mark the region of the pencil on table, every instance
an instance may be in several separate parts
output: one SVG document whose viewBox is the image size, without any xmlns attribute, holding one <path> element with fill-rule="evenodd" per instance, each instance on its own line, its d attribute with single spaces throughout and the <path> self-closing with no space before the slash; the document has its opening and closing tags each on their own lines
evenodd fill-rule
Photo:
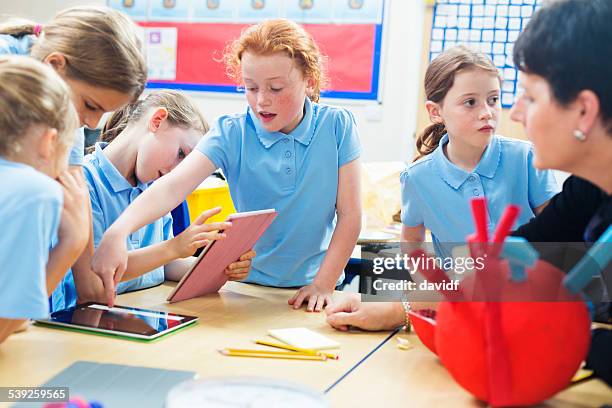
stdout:
<svg viewBox="0 0 612 408">
<path fill-rule="evenodd" d="M 250 349 L 225 348 L 224 350 L 226 350 L 230 352 L 245 353 L 269 354 L 278 355 L 305 355 L 309 356 L 314 355 L 320 355 L 318 354 L 301 352 L 285 351 L 272 351 L 268 350 Z"/>
<path fill-rule="evenodd" d="M 290 359 L 299 360 L 309 360 L 324 361 L 328 358 L 323 355 L 314 355 L 304 354 L 293 352 L 274 352 L 258 350 L 234 349 L 223 349 L 218 351 L 223 355 L 232 356 L 264 358 Z"/>
<path fill-rule="evenodd" d="M 292 351 L 306 354 L 315 355 L 323 355 L 330 359 L 334 359 L 335 360 L 339 359 L 339 355 L 331 353 L 327 353 L 312 349 L 308 349 L 300 348 L 292 346 L 285 344 L 278 343 L 262 340 L 256 340 L 255 343 L 260 345 L 264 345 L 268 346 Z"/>
</svg>

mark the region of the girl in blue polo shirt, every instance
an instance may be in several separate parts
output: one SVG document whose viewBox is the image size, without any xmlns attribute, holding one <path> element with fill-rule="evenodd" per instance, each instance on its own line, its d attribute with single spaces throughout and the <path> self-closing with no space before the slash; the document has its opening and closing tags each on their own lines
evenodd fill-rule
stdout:
<svg viewBox="0 0 612 408">
<path fill-rule="evenodd" d="M 62 10 L 47 23 L 43 25 L 20 19 L 10 19 L 0 26 L 0 54 L 28 55 L 53 67 L 70 87 L 73 103 L 78 113 L 81 125 L 94 129 L 105 112 L 113 111 L 138 97 L 144 89 L 147 71 L 145 62 L 141 52 L 135 24 L 122 12 L 105 7 L 79 6 Z M 76 132 L 75 142 L 70 152 L 69 165 L 82 166 L 84 151 L 84 135 L 83 128 L 79 128 Z"/>
<path fill-rule="evenodd" d="M 93 268 L 105 281 L 112 281 L 113 276 L 122 274 L 126 263 L 125 240 L 129 233 L 177 205 L 206 177 L 220 167 L 228 179 L 233 202 L 240 212 L 274 207 L 280 214 L 254 247 L 257 252 L 247 282 L 283 287 L 301 287 L 289 301 L 297 309 L 306 301 L 308 311 L 320 311 L 330 300 L 333 290 L 343 279 L 343 269 L 355 245 L 360 229 L 359 142 L 353 116 L 346 110 L 317 103 L 322 83 L 322 57 L 312 38 L 298 25 L 287 20 L 269 20 L 246 30 L 229 48 L 225 58 L 229 73 L 245 88 L 248 105 L 246 112 L 220 117 L 207 136 L 200 141 L 195 152 L 184 160 L 173 172 L 156 183 L 127 209 L 106 233 L 94 257 Z"/>
<path fill-rule="evenodd" d="M 199 111 L 190 99 L 180 92 L 169 90 L 160 90 L 151 93 L 145 98 L 127 106 L 110 117 L 102 131 L 102 143 L 97 143 L 93 152 L 85 157 L 84 172 L 92 205 L 94 241 L 95 247 L 99 244 L 105 231 L 138 196 L 154 181 L 168 173 L 192 151 L 209 127 Z M 179 280 L 195 260 L 191 255 L 209 239 L 224 238 L 216 230 L 230 228 L 226 223 L 204 224 L 205 219 L 221 211 L 217 209 L 205 212 L 196 219 L 192 225 L 176 237 L 172 236 L 172 219 L 169 212 L 128 236 L 127 243 L 130 250 L 128 268 L 115 290 L 119 293 L 151 287 L 162 283 L 165 279 Z M 66 276 L 60 287 L 53 293 L 53 310 L 74 306 L 78 294 L 80 300 L 104 300 L 104 288 L 99 278 L 88 269 L 77 268 Z M 227 268 L 226 273 L 231 280 L 241 280 L 247 276 L 253 252 L 249 251 Z"/>
<path fill-rule="evenodd" d="M 535 169 L 532 163 L 533 157 L 532 147 L 529 142 L 497 136 L 495 132 L 500 118 L 500 78 L 496 67 L 486 55 L 459 46 L 445 51 L 431 62 L 425 76 L 426 107 L 432 123 L 417 140 L 418 159 L 401 173 L 403 240 L 417 243 L 424 240 L 425 227 L 430 229 L 437 255 L 449 258 L 451 247 L 465 241 L 466 236 L 475 231 L 470 210 L 470 198 L 487 197 L 489 230 L 493 229 L 508 204 L 515 204 L 522 208 L 517 223 L 523 224 L 542 210 L 559 189 L 552 173 Z"/>
<path fill-rule="evenodd" d="M 85 205 L 87 194 L 85 188 L 67 170 L 67 157 L 78 121 L 67 86 L 51 68 L 29 57 L 0 57 L 0 179 L 0 223 L 4 231 L 0 235 L 0 342 L 23 325 L 26 318 L 46 318 L 48 311 L 47 293 L 54 288 L 84 248 L 89 237 L 87 229 L 82 228 L 89 218 Z"/>
<path fill-rule="evenodd" d="M 84 127 L 96 128 L 103 113 L 114 111 L 139 97 L 146 84 L 147 67 L 140 49 L 140 41 L 135 23 L 126 15 L 119 11 L 104 7 L 88 6 L 77 6 L 60 11 L 48 22 L 43 25 L 24 20 L 10 19 L 0 25 L 0 55 L 7 54 L 27 55 L 35 59 L 49 64 L 69 86 L 73 104 L 78 114 L 80 125 L 76 131 L 69 157 L 70 172 L 83 183 Z M 84 260 L 90 259 L 93 251 L 93 238 L 91 238 L 86 255 L 74 265 L 75 269 L 88 267 Z M 89 218 L 83 225 L 91 231 L 91 222 Z M 89 210 L 90 204 L 87 199 L 83 205 Z"/>
</svg>

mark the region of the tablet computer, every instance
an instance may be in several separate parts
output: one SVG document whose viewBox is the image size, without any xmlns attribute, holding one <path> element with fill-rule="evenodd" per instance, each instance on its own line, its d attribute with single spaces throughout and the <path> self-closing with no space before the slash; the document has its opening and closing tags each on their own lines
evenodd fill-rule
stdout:
<svg viewBox="0 0 612 408">
<path fill-rule="evenodd" d="M 252 248 L 276 217 L 277 213 L 274 209 L 266 209 L 257 211 L 237 213 L 228 216 L 227 221 L 232 222 L 232 227 L 226 231 L 225 239 L 210 242 L 200 254 L 192 266 L 183 277 L 167 299 L 170 303 L 189 299 L 211 293 L 216 293 L 227 281 L 227 277 L 224 272 L 225 268 L 232 263 L 238 260 L 240 256 Z"/>
<path fill-rule="evenodd" d="M 173 313 L 121 306 L 109 307 L 103 304 L 92 302 L 88 302 L 66 309 L 53 312 L 48 319 L 35 320 L 38 324 L 89 332 L 94 332 L 140 340 L 152 340 L 181 328 L 195 323 L 198 319 L 197 317 L 181 315 Z"/>
</svg>

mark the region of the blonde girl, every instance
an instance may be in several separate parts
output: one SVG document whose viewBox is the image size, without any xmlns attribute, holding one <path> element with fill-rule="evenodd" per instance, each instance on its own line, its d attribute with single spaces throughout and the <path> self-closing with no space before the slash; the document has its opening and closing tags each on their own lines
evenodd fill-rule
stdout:
<svg viewBox="0 0 612 408">
<path fill-rule="evenodd" d="M 85 205 L 87 193 L 85 187 L 67 171 L 67 157 L 78 122 L 77 114 L 72 105 L 68 87 L 51 68 L 30 58 L 13 56 L 0 58 L 0 179 L 0 223 L 4 226 L 0 240 L 0 342 L 17 329 L 29 318 L 45 318 L 48 313 L 47 297 L 82 251 L 89 237 L 87 229 L 81 227 L 88 219 Z"/>
<path fill-rule="evenodd" d="M 102 133 L 102 142 L 97 143 L 93 152 L 85 157 L 84 172 L 92 205 L 94 241 L 95 247 L 99 244 L 104 233 L 129 205 L 155 181 L 166 175 L 193 151 L 197 143 L 208 129 L 208 125 L 197 106 L 184 94 L 170 90 L 158 90 L 114 113 L 107 122 Z M 223 239 L 225 235 L 215 231 L 232 227 L 227 223 L 204 224 L 207 218 L 220 211 L 216 209 L 207 211 L 200 215 L 190 227 L 175 238 L 172 234 L 172 217 L 166 214 L 129 235 L 127 242 L 129 251 L 128 266 L 122 282 L 116 287 L 118 293 L 151 287 L 162 283 L 165 279 L 179 280 L 195 260 L 192 256 L 196 249 L 204 245 L 211 239 Z M 76 269 L 72 277 L 70 273 L 53 295 L 53 309 L 59 309 L 74 306 L 78 299 L 104 301 L 104 289 L 99 278 L 88 269 L 84 270 Z M 230 280 L 238 280 L 246 278 L 253 254 L 251 250 L 225 270 Z"/>
<path fill-rule="evenodd" d="M 69 86 L 73 102 L 79 116 L 81 126 L 96 127 L 103 114 L 117 109 L 129 102 L 137 99 L 144 89 L 147 71 L 136 26 L 124 13 L 104 7 L 80 6 L 60 11 L 45 25 L 22 20 L 10 19 L 0 25 L 0 54 L 28 55 L 53 67 Z M 70 157 L 70 165 L 78 165 L 82 163 L 83 153 L 83 134 L 81 129 Z"/>
<path fill-rule="evenodd" d="M 28 55 L 51 66 L 69 86 L 71 99 L 78 113 L 80 125 L 95 128 L 103 114 L 120 108 L 124 105 L 137 99 L 145 87 L 147 70 L 141 48 L 137 27 L 124 13 L 104 7 L 88 6 L 77 6 L 60 11 L 49 22 L 44 25 L 22 20 L 10 19 L 0 25 L 0 54 Z M 84 135 L 83 128 L 79 128 L 75 133 L 69 157 L 70 172 L 83 182 L 82 166 L 84 151 Z M 82 259 L 73 267 L 87 270 L 89 266 Z M 90 234 L 89 257 L 93 252 L 93 236 Z M 91 231 L 91 221 L 89 220 L 83 226 Z M 90 208 L 90 203 L 86 199 L 85 206 Z"/>
</svg>

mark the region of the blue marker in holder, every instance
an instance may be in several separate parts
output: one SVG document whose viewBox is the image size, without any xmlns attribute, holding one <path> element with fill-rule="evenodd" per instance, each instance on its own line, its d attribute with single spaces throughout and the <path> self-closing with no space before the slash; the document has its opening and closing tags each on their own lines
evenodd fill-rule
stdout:
<svg viewBox="0 0 612 408">
<path fill-rule="evenodd" d="M 511 279 L 518 282 L 526 280 L 526 267 L 533 267 L 539 258 L 539 253 L 532 247 L 530 243 L 523 238 L 519 237 L 507 237 L 504 243 L 501 254 L 502 257 L 508 259 L 511 272 Z"/>
<path fill-rule="evenodd" d="M 593 245 L 582 259 L 575 265 L 564 279 L 563 283 L 568 290 L 573 293 L 579 293 L 591 280 L 595 276 L 609 264 L 612 259 L 612 251 L 610 245 L 612 242 L 612 226 L 609 226 L 607 229 Z"/>
</svg>

